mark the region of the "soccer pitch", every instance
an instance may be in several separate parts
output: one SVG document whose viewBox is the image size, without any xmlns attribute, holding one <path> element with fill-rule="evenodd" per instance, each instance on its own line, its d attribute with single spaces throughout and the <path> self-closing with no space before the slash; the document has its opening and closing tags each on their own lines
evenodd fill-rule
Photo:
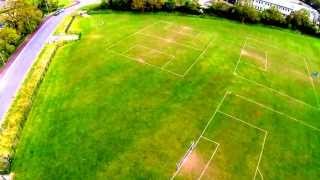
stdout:
<svg viewBox="0 0 320 180">
<path fill-rule="evenodd" d="M 12 170 L 16 175 L 16 179 L 89 179 L 265 179 L 316 179 L 320 177 L 320 80 L 310 75 L 320 70 L 320 40 L 290 32 L 257 26 L 249 26 L 225 20 L 173 15 L 163 13 L 151 14 L 110 13 L 75 19 L 71 27 L 71 31 L 81 32 L 81 40 L 66 45 L 59 49 L 52 62 L 36 97 L 16 152 Z"/>
</svg>

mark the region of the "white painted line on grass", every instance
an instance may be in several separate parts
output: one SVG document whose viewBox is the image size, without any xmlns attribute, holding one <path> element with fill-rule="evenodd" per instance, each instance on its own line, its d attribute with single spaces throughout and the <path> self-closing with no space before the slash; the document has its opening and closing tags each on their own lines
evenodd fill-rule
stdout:
<svg viewBox="0 0 320 180">
<path fill-rule="evenodd" d="M 230 118 L 234 119 L 243 123 L 247 125 L 252 128 L 257 129 L 260 131 L 264 132 L 265 134 L 267 131 L 256 126 L 252 124 L 240 119 L 236 117 L 226 113 L 219 110 L 218 111 L 218 112 Z"/>
<path fill-rule="evenodd" d="M 260 153 L 259 158 L 256 169 L 255 174 L 253 180 L 255 180 L 258 172 L 259 170 L 259 168 L 261 160 L 264 150 L 264 148 L 267 136 L 268 136 L 268 132 L 266 130 L 265 134 L 264 141 L 263 139 L 262 149 Z"/>
<path fill-rule="evenodd" d="M 121 53 L 116 52 L 112 50 L 108 50 L 112 53 L 126 58 L 133 61 L 138 62 L 142 64 L 145 64 L 160 70 L 171 74 L 181 78 L 183 78 L 183 75 L 176 73 L 166 69 L 162 69 L 158 66 L 148 63 L 144 61 L 142 61 L 138 59 L 125 55 Z"/>
<path fill-rule="evenodd" d="M 257 172 L 258 174 L 258 169 L 263 153 L 266 140 L 268 133 L 269 132 L 252 124 L 238 118 L 229 114 L 225 113 L 221 111 L 217 111 L 220 113 L 235 120 L 239 121 L 251 127 L 252 128 L 256 129 L 264 133 L 265 134 L 264 137 L 261 150 L 258 161 L 255 172 L 253 179 L 255 180 L 256 178 Z"/>
<path fill-rule="evenodd" d="M 199 180 L 200 180 L 206 171 L 210 164 L 212 160 L 218 149 L 220 145 L 221 144 L 217 144 L 217 145 L 214 152 L 212 154 L 209 160 L 204 168 L 201 173 L 198 179 Z"/>
<path fill-rule="evenodd" d="M 108 45 L 107 45 L 106 49 L 109 49 L 113 47 L 118 44 L 124 40 L 129 38 L 145 30 L 146 29 L 159 23 L 160 22 L 156 22 L 154 23 L 153 23 L 144 27 L 133 33 L 118 40 L 118 41 L 111 43 Z"/>
<path fill-rule="evenodd" d="M 212 37 L 205 48 L 201 53 L 189 67 L 184 73 L 183 76 L 185 77 L 193 67 L 201 58 L 207 51 L 210 46 L 212 43 L 216 39 L 215 35 L 214 37 Z"/>
<path fill-rule="evenodd" d="M 264 180 L 263 174 L 261 172 L 259 168 L 258 171 L 261 177 L 261 180 Z"/>
<path fill-rule="evenodd" d="M 198 51 L 202 51 L 201 49 L 188 45 L 181 43 L 178 42 L 173 40 L 167 39 L 156 35 L 146 34 L 148 33 L 143 33 L 137 32 L 140 34 L 144 36 L 152 37 L 153 38 L 162 40 L 167 42 L 170 43 L 176 44 L 184 47 Z"/>
<path fill-rule="evenodd" d="M 267 106 L 252 99 L 242 96 L 238 94 L 236 94 L 234 95 L 246 101 L 260 106 L 261 107 L 262 107 L 271 111 L 277 113 L 290 119 L 303 125 L 312 129 L 320 132 L 320 129 L 307 123 L 303 121 L 293 117 L 284 113 Z"/>
<path fill-rule="evenodd" d="M 318 108 L 320 108 L 319 106 L 319 102 L 318 93 L 317 93 L 313 78 L 311 76 L 310 68 L 308 63 L 305 57 L 304 59 L 305 65 L 307 69 L 308 74 L 308 78 L 310 79 L 311 84 L 313 88 L 314 93 L 316 100 Z"/>
<path fill-rule="evenodd" d="M 242 52 L 246 45 L 248 39 L 247 37 L 244 41 L 244 42 L 241 49 L 240 48 L 240 52 L 238 60 L 234 70 L 233 74 L 236 74 L 238 67 L 241 61 L 242 53 Z"/>
<path fill-rule="evenodd" d="M 200 137 L 208 141 L 216 144 L 218 145 L 220 144 L 215 141 L 211 139 L 204 136 L 202 136 Z"/>
<path fill-rule="evenodd" d="M 207 123 L 205 127 L 198 138 L 195 143 L 195 146 L 196 148 L 200 140 L 203 136 L 208 127 L 213 120 L 218 111 L 220 107 L 223 103 L 227 95 L 230 94 L 230 91 L 227 90 L 224 95 L 223 97 L 217 106 L 216 110 L 215 111 Z M 170 179 L 173 180 L 179 172 L 181 168 L 179 168 L 179 170 L 178 168 Z M 181 166 L 182 168 L 183 163 Z"/>
<path fill-rule="evenodd" d="M 235 75 L 247 81 L 257 85 L 261 87 L 263 87 L 282 96 L 286 97 L 292 100 L 301 104 L 303 104 L 314 109 L 319 110 L 319 108 L 303 101 L 286 94 L 272 88 L 257 82 L 244 77 L 245 76 L 240 75 L 236 73 L 233 75 Z"/>
</svg>

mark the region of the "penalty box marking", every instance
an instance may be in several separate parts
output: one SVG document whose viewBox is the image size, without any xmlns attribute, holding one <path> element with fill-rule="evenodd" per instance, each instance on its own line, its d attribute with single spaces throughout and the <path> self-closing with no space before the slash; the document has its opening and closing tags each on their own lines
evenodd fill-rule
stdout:
<svg viewBox="0 0 320 180">
<path fill-rule="evenodd" d="M 183 78 L 183 75 L 179 74 L 161 67 L 148 63 L 144 61 L 142 61 L 138 59 L 122 54 L 112 50 L 107 50 L 112 53 L 126 58 L 133 61 L 138 62 L 142 64 L 146 64 L 147 65 L 155 68 L 160 70 L 171 74 L 178 77 Z"/>
<path fill-rule="evenodd" d="M 192 68 L 201 58 L 207 51 L 210 46 L 212 43 L 217 37 L 212 36 L 209 41 L 205 48 L 206 49 L 201 50 L 197 48 L 187 45 L 166 39 L 155 35 L 143 34 L 141 32 L 146 29 L 152 26 L 161 22 L 161 21 L 154 23 L 143 28 L 133 33 L 126 37 L 121 39 L 107 48 L 109 51 L 115 54 L 120 55 L 129 59 L 132 60 L 149 65 L 156 68 L 166 72 L 168 72 L 176 76 L 184 78 L 189 72 Z M 122 41 L 127 39 L 137 34 L 140 34 L 144 36 L 149 36 L 157 39 L 161 39 L 170 43 L 172 43 L 188 48 L 198 51 L 202 51 L 201 52 L 197 58 L 194 61 L 187 69 L 183 74 L 180 74 L 169 70 L 165 68 L 171 61 L 172 63 L 172 58 L 166 63 L 161 67 L 145 62 L 146 61 L 142 62 L 141 60 L 131 57 L 128 56 L 122 53 L 119 53 L 109 49 L 111 48 Z M 175 59 L 176 57 L 174 55 L 162 52 L 162 51 L 152 48 L 147 47 L 145 47 L 153 50 L 158 51 L 169 56 L 173 56 Z M 138 45 L 144 47 L 143 45 L 136 44 L 128 49 L 124 53 L 128 52 L 129 51 L 133 48 Z"/>
<path fill-rule="evenodd" d="M 250 127 L 258 130 L 264 133 L 265 134 L 264 137 L 261 150 L 259 156 L 256 168 L 253 179 L 256 179 L 256 177 L 258 173 L 258 168 L 260 164 L 263 153 L 266 140 L 266 139 L 268 135 L 268 131 L 267 131 L 252 124 L 240 119 L 228 114 L 223 112 L 219 110 L 228 95 L 232 94 L 231 91 L 229 91 L 227 90 L 222 99 L 219 103 L 216 109 L 211 117 L 207 123 L 205 127 L 195 143 L 195 147 L 197 147 L 198 143 L 199 143 L 200 139 L 204 139 L 211 142 L 215 143 L 218 145 L 214 152 L 211 156 L 205 167 L 202 171 L 198 179 L 200 180 L 204 174 L 211 162 L 217 150 L 220 145 L 221 144 L 204 136 L 204 134 L 209 126 L 213 121 L 216 116 L 217 113 L 219 113 L 238 121 L 243 123 Z M 171 178 L 171 180 L 174 179 L 181 169 L 181 166 L 182 168 L 184 162 L 183 162 L 180 167 L 174 174 Z"/>
<path fill-rule="evenodd" d="M 317 101 L 317 106 L 312 105 L 306 102 L 291 96 L 285 93 L 279 91 L 275 89 L 265 85 L 257 82 L 258 81 L 252 80 L 251 80 L 243 76 L 238 74 L 237 71 L 239 65 L 241 61 L 242 54 L 241 52 L 242 50 L 246 45 L 249 38 L 247 37 L 246 37 L 243 44 L 242 49 L 241 47 L 239 58 L 235 67 L 234 72 L 233 74 L 251 83 L 253 83 L 261 87 L 263 87 L 271 91 L 280 95 L 288 98 L 292 100 L 301 104 L 303 104 L 314 109 L 319 110 L 320 110 L 320 106 L 319 108 L 320 103 L 318 101 L 318 97 L 317 93 L 315 96 Z M 305 63 L 305 67 L 309 72 L 308 68 Z M 315 87 L 314 87 L 311 82 L 311 85 L 314 89 L 315 92 Z M 297 57 L 299 57 L 298 55 Z"/>
</svg>

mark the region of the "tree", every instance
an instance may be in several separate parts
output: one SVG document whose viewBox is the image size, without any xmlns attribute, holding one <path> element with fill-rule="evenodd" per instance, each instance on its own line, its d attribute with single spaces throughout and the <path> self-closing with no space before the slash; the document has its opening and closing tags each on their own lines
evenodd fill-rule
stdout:
<svg viewBox="0 0 320 180">
<path fill-rule="evenodd" d="M 14 52 L 19 42 L 21 37 L 18 32 L 14 29 L 12 28 L 6 27 L 0 30 L 0 55 L 1 61 L 0 63 L 3 63 L 4 59 L 8 58 L 10 54 Z"/>
<path fill-rule="evenodd" d="M 242 5 L 236 4 L 238 5 L 234 6 L 233 11 L 232 9 L 233 18 L 238 19 L 243 23 L 248 22 L 252 23 L 256 23 L 260 21 L 259 12 L 257 11 L 252 7 L 246 4 Z"/>
<path fill-rule="evenodd" d="M 49 13 L 54 11 L 58 9 L 59 5 L 59 2 L 56 0 L 39 0 L 38 5 L 37 3 L 38 10 L 39 8 L 42 12 L 46 13 Z"/>
<path fill-rule="evenodd" d="M 289 24 L 292 29 L 297 29 L 305 33 L 309 34 L 313 34 L 313 35 L 317 34 L 318 28 L 315 24 L 310 21 L 309 14 L 306 10 L 302 9 L 303 10 L 296 11 L 291 13 L 287 18 L 287 20 Z"/>
<path fill-rule="evenodd" d="M 131 6 L 132 9 L 135 10 L 144 11 L 145 7 L 145 0 L 133 0 Z"/>
<path fill-rule="evenodd" d="M 281 13 L 282 12 L 278 11 L 275 7 L 272 7 L 272 8 L 264 10 L 261 14 L 261 21 L 265 24 L 280 26 L 285 26 L 287 24 L 286 19 Z"/>
<path fill-rule="evenodd" d="M 42 12 L 34 6 L 27 3 L 22 0 L 18 0 L 14 1 L 9 1 L 9 6 L 11 10 L 5 13 L 4 20 L 8 26 L 15 29 L 20 33 L 24 35 L 28 34 L 34 31 L 40 22 L 42 18 Z"/>
</svg>

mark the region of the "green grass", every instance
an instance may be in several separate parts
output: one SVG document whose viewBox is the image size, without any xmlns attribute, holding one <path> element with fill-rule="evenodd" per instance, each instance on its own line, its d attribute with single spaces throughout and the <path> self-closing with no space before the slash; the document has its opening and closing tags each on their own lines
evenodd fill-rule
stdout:
<svg viewBox="0 0 320 180">
<path fill-rule="evenodd" d="M 36 97 L 13 162 L 13 171 L 18 179 L 119 179 L 168 179 L 176 172 L 176 165 L 185 154 L 192 141 L 197 141 L 200 135 L 210 139 L 200 138 L 198 144 L 177 175 L 177 179 L 186 179 L 198 177 L 205 168 L 202 178 L 231 179 L 252 179 L 256 174 L 256 179 L 275 179 L 316 179 L 320 177 L 320 111 L 314 107 L 319 107 L 316 94 L 320 94 L 319 80 L 311 81 L 309 74 L 313 71 L 319 71 L 320 40 L 283 30 L 278 30 L 261 26 L 249 26 L 226 20 L 171 15 L 162 13 L 152 14 L 112 13 L 76 19 L 70 31 L 81 31 L 82 39 L 59 48 Z M 268 62 L 266 70 L 263 54 L 267 54 Z M 209 121 L 206 131 L 201 134 Z M 172 56 L 172 61 L 167 63 Z"/>
</svg>

